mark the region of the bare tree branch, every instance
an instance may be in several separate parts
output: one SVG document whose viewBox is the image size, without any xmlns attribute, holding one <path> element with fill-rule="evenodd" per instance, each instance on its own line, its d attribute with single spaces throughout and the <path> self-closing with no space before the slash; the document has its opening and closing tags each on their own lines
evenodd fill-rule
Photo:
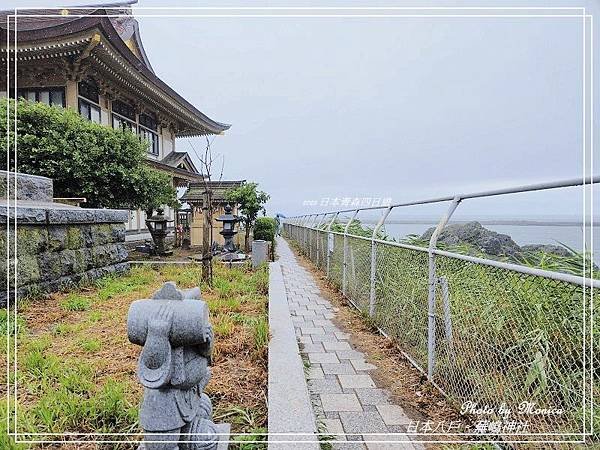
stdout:
<svg viewBox="0 0 600 450">
<path fill-rule="evenodd" d="M 212 218 L 214 211 L 212 200 L 211 181 L 212 183 L 212 168 L 216 158 L 212 151 L 212 141 L 206 135 L 206 145 L 201 158 L 192 142 L 188 141 L 189 144 L 200 163 L 200 173 L 204 190 L 203 208 L 205 212 L 203 214 L 204 221 L 203 256 L 203 266 L 202 279 L 212 285 L 212 249 L 213 235 Z M 224 168 L 224 156 L 223 156 L 219 179 L 219 183 L 222 179 Z"/>
</svg>

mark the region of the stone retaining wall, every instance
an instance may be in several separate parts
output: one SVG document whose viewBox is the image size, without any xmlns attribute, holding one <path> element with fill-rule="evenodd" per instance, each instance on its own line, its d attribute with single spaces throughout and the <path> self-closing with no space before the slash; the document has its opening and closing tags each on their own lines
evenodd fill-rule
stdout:
<svg viewBox="0 0 600 450">
<path fill-rule="evenodd" d="M 52 195 L 52 181 L 46 178 L 19 174 L 17 185 L 17 203 L 0 197 L 0 290 L 0 306 L 5 307 L 9 292 L 12 299 L 16 290 L 19 299 L 27 295 L 51 292 L 84 281 L 91 281 L 107 274 L 124 272 L 129 268 L 128 255 L 125 245 L 125 222 L 128 217 L 127 211 L 100 209 L 84 209 L 48 201 L 48 195 Z M 6 172 L 0 172 L 1 186 L 6 189 Z M 15 234 L 16 238 L 16 284 L 14 280 L 14 258 Z M 7 292 L 7 256 L 10 256 L 8 279 L 11 285 Z M 8 243 L 11 255 L 5 254 Z M 14 224 L 15 216 L 17 220 L 16 232 Z"/>
</svg>

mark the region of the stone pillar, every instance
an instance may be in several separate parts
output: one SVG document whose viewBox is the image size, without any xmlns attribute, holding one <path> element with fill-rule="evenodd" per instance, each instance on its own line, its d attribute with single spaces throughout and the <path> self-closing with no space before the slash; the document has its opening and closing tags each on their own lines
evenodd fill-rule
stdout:
<svg viewBox="0 0 600 450">
<path fill-rule="evenodd" d="M 255 268 L 268 261 L 268 242 L 264 240 L 253 240 L 252 243 L 252 267 Z"/>
</svg>

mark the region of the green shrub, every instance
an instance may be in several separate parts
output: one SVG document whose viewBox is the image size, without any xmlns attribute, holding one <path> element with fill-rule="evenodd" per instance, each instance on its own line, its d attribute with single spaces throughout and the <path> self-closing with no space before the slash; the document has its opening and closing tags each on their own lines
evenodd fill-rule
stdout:
<svg viewBox="0 0 600 450">
<path fill-rule="evenodd" d="M 249 243 L 249 234 L 252 227 L 257 218 L 260 211 L 265 212 L 264 206 L 270 198 L 269 194 L 263 191 L 258 191 L 258 183 L 246 183 L 236 188 L 226 192 L 226 200 L 232 204 L 239 205 L 238 210 L 241 216 L 245 231 L 245 243 L 244 247 L 246 252 L 250 252 Z"/>
<path fill-rule="evenodd" d="M 61 108 L 20 100 L 18 104 L 17 125 L 18 166 L 20 172 L 49 177 L 54 180 L 54 194 L 58 197 L 86 197 L 86 207 L 124 207 L 148 209 L 164 204 L 173 206 L 177 203 L 175 190 L 172 186 L 169 176 L 151 168 L 146 163 L 146 143 L 129 131 L 117 130 L 88 121 L 69 108 Z M 0 158 L 3 162 L 12 157 L 13 138 L 7 140 L 7 102 L 11 102 L 10 109 L 8 134 L 13 135 L 13 100 L 1 99 L 0 104 Z M 10 166 L 14 166 L 14 161 L 10 161 Z"/>
<path fill-rule="evenodd" d="M 262 218 L 257 218 L 254 225 L 253 234 L 255 240 L 263 240 L 273 242 L 275 239 L 277 225 L 275 219 L 268 217 L 260 217 Z"/>
</svg>

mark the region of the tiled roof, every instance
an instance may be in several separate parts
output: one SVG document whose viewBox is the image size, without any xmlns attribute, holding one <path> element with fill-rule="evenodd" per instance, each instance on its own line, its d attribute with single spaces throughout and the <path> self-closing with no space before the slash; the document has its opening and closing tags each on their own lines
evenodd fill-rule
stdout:
<svg viewBox="0 0 600 450">
<path fill-rule="evenodd" d="M 212 198 L 213 202 L 221 203 L 225 203 L 225 196 L 226 192 L 240 186 L 245 183 L 246 180 L 228 181 L 214 181 L 203 183 L 191 183 L 187 191 L 180 200 L 192 203 L 202 203 L 202 202 L 207 185 L 212 192 Z"/>
<path fill-rule="evenodd" d="M 188 128 L 180 132 L 177 136 L 190 136 L 206 134 L 219 134 L 228 129 L 230 125 L 218 122 L 205 115 L 155 75 L 146 56 L 138 34 L 137 24 L 129 6 L 134 2 L 128 1 L 120 3 L 113 3 L 86 8 L 30 10 L 23 9 L 17 12 L 24 17 L 17 17 L 17 39 L 19 46 L 31 43 L 26 50 L 27 58 L 38 52 L 47 51 L 46 47 L 53 47 L 53 42 L 61 41 L 60 47 L 64 47 L 65 40 L 72 39 L 80 47 L 79 51 L 84 51 L 88 41 L 81 36 L 86 32 L 100 31 L 106 41 L 117 51 L 119 56 L 124 59 L 127 65 L 131 82 L 146 83 L 153 88 L 155 94 L 171 101 L 174 112 L 182 112 L 188 119 Z M 14 29 L 14 21 L 10 20 L 7 27 L 7 16 L 15 11 L 0 11 L 0 49 L 6 48 L 7 34 Z M 113 64 L 118 65 L 110 47 L 102 42 L 90 52 L 100 54 Z M 123 39 L 130 35 L 134 37 L 139 55 L 136 55 Z M 111 14 L 122 14 L 121 18 L 106 17 Z M 6 57 L 3 53 L 1 60 L 5 61 Z M 135 82 L 136 76 L 140 80 Z"/>
</svg>

